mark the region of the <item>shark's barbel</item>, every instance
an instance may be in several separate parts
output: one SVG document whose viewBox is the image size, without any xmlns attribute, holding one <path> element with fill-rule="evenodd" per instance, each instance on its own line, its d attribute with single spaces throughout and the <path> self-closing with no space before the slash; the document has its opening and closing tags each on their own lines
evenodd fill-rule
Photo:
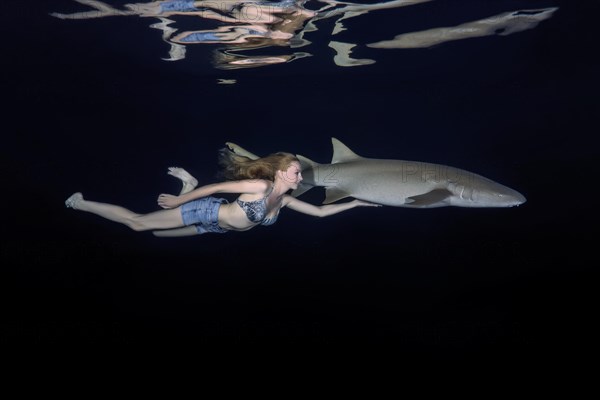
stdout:
<svg viewBox="0 0 600 400">
<path fill-rule="evenodd" d="M 297 196 L 316 186 L 326 188 L 326 197 L 324 205 L 349 197 L 389 206 L 419 208 L 429 208 L 449 206 L 468 207 L 511 207 L 523 204 L 526 200 L 522 194 L 510 188 L 477 174 L 449 166 L 424 162 L 365 158 L 356 154 L 336 138 L 332 138 L 333 148 L 333 156 L 330 164 L 319 164 L 301 155 L 296 155 L 301 162 L 304 179 L 300 187 L 291 194 Z M 229 148 L 237 154 L 252 158 L 258 157 L 233 143 L 228 143 Z"/>
</svg>

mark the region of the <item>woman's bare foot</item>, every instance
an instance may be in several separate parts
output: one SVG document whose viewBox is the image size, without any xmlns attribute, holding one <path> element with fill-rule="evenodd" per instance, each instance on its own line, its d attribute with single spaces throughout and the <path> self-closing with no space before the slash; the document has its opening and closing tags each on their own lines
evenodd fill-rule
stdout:
<svg viewBox="0 0 600 400">
<path fill-rule="evenodd" d="M 83 201 L 83 197 L 81 192 L 77 192 L 73 194 L 65 201 L 65 205 L 68 209 L 69 208 L 77 209 L 77 205 L 82 199 Z"/>
<path fill-rule="evenodd" d="M 175 177 L 179 179 L 183 182 L 184 186 L 186 185 L 191 186 L 195 188 L 197 186 L 198 182 L 192 175 L 188 173 L 185 169 L 177 167 L 169 167 L 168 170 L 168 174 Z"/>
</svg>

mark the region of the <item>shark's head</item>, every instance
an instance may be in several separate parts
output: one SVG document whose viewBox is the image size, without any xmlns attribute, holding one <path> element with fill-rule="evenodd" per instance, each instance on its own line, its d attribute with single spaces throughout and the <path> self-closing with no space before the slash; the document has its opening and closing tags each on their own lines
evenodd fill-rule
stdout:
<svg viewBox="0 0 600 400">
<path fill-rule="evenodd" d="M 476 201 L 479 207 L 511 207 L 518 206 L 526 202 L 526 198 L 520 193 L 514 190 L 509 188 L 505 188 L 505 190 L 497 190 L 499 191 L 480 193 L 477 197 Z"/>
<path fill-rule="evenodd" d="M 448 189 L 450 193 L 450 204 L 455 206 L 466 207 L 511 207 L 518 206 L 526 202 L 526 198 L 520 193 L 515 190 L 496 182 L 477 174 L 464 171 L 459 171 L 461 172 L 456 179 L 452 179 L 449 184 Z"/>
<path fill-rule="evenodd" d="M 526 202 L 526 198 L 522 194 L 515 190 L 501 184 L 486 179 L 485 182 L 480 182 L 480 184 L 474 186 L 471 197 L 472 203 L 471 207 L 511 207 L 518 206 Z"/>
</svg>

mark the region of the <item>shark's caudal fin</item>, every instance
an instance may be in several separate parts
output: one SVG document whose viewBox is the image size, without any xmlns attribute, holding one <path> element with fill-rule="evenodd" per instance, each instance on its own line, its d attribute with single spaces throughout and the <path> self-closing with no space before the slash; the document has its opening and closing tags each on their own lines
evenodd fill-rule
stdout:
<svg viewBox="0 0 600 400">
<path fill-rule="evenodd" d="M 238 145 L 234 143 L 230 142 L 226 142 L 226 145 L 228 149 L 238 155 L 246 157 L 252 160 L 256 160 L 260 157 L 256 155 L 255 154 L 250 152 Z"/>
<path fill-rule="evenodd" d="M 297 154 L 296 156 L 300 162 L 302 170 L 309 170 L 307 169 L 318 170 L 320 164 L 313 161 L 301 155 Z M 297 197 L 309 190 L 314 186 L 304 183 L 300 183 L 297 189 L 294 190 L 291 195 L 294 197 Z"/>
<path fill-rule="evenodd" d="M 340 141 L 332 136 L 333 151 L 333 155 L 331 163 L 332 164 L 343 162 L 347 162 L 361 159 L 363 158 L 356 154 Z"/>
</svg>

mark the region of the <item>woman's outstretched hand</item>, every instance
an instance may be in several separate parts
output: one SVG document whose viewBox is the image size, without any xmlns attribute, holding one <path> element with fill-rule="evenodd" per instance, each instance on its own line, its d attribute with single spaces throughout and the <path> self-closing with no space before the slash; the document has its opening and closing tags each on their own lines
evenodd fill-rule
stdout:
<svg viewBox="0 0 600 400">
<path fill-rule="evenodd" d="M 355 204 L 355 206 L 359 206 L 376 207 L 382 207 L 382 205 L 380 204 L 373 203 L 360 200 L 357 200 L 357 199 L 353 201 Z"/>
<path fill-rule="evenodd" d="M 166 209 L 170 209 L 176 207 L 180 205 L 179 198 L 179 196 L 167 194 L 160 194 L 157 201 L 159 206 Z"/>
</svg>

